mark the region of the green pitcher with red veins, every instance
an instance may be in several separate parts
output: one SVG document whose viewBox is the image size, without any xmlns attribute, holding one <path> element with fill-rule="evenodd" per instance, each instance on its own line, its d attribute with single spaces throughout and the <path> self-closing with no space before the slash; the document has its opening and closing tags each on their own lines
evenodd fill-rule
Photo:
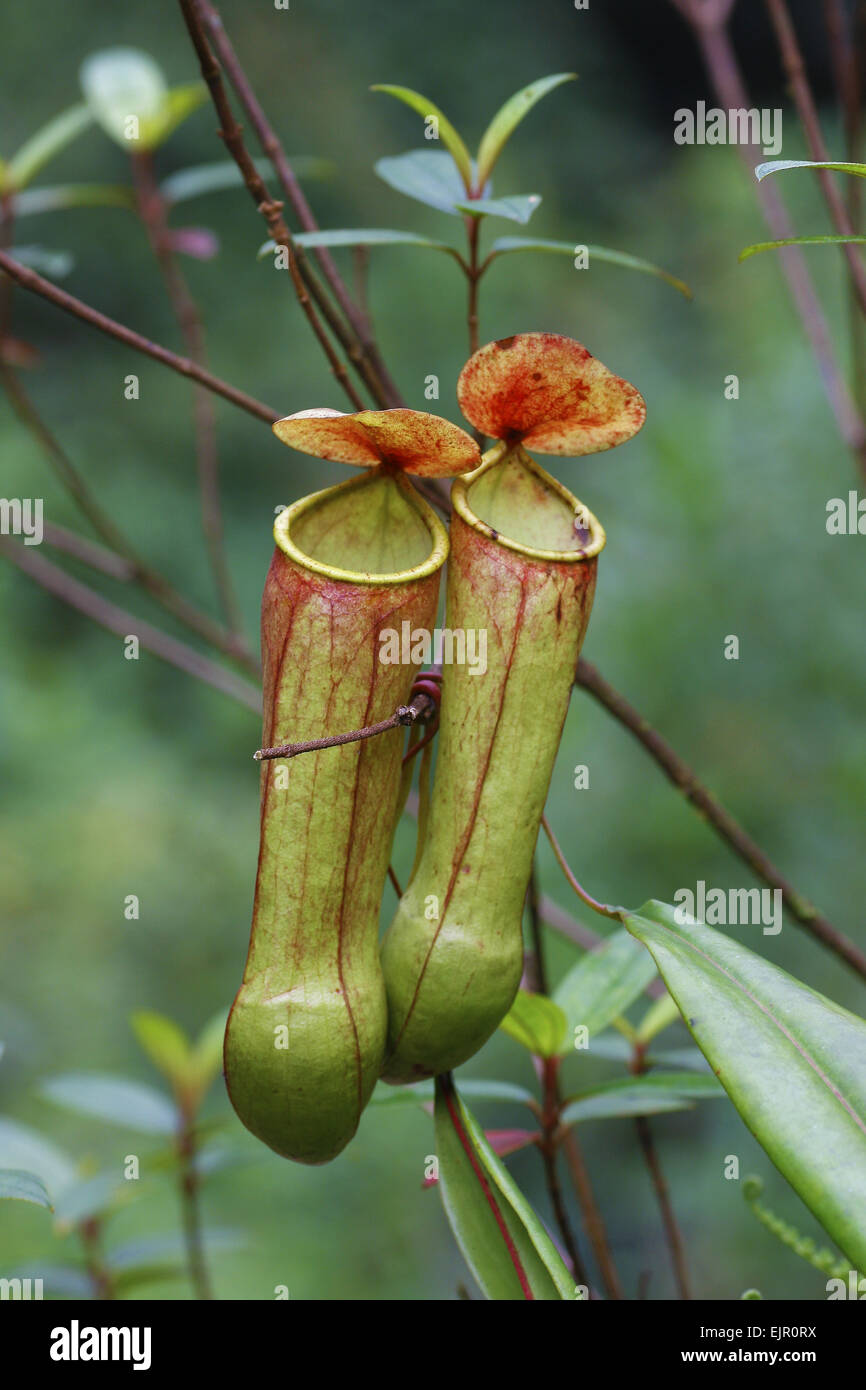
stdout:
<svg viewBox="0 0 866 1390">
<path fill-rule="evenodd" d="M 262 762 L 260 846 L 251 935 L 243 981 L 228 1020 L 224 1051 L 227 1088 L 236 1113 L 252 1133 L 283 1156 L 313 1165 L 333 1159 L 351 1139 L 382 1066 L 387 1030 L 386 996 L 377 948 L 380 905 L 398 809 L 403 731 L 394 729 L 376 738 L 313 752 L 287 762 Z M 408 700 L 416 668 L 379 661 L 381 630 L 433 627 L 441 572 L 448 553 L 448 533 L 405 475 L 453 475 L 479 463 L 479 449 L 466 432 L 434 416 L 404 409 L 343 415 L 326 409 L 289 417 L 273 425 L 278 438 L 300 451 L 367 467 L 364 475 L 305 498 L 279 514 L 274 529 L 276 548 L 265 585 L 262 609 L 265 746 L 314 739 L 380 722 Z"/>
<path fill-rule="evenodd" d="M 531 458 L 527 449 L 573 457 L 609 449 L 631 438 L 643 424 L 646 406 L 636 388 L 614 375 L 577 342 L 553 334 L 529 333 L 486 345 L 470 359 L 459 379 L 458 396 L 463 414 L 484 434 L 498 440 L 477 469 L 454 481 L 446 623 L 449 629 L 487 630 L 487 671 L 481 676 L 466 665 L 446 665 L 443 675 L 438 757 L 425 834 L 413 875 L 381 946 L 390 1032 L 383 1079 L 400 1084 L 451 1070 L 471 1057 L 493 1033 L 512 1004 L 522 974 L 522 914 L 537 836 L 595 588 L 597 560 L 606 538 L 597 518 Z"/>
</svg>

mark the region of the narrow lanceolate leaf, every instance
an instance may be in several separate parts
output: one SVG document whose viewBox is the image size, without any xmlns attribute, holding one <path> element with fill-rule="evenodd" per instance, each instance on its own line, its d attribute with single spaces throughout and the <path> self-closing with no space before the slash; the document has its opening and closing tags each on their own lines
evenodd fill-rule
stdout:
<svg viewBox="0 0 866 1390">
<path fill-rule="evenodd" d="M 429 206 L 460 217 L 456 204 L 465 200 L 467 191 L 449 155 L 443 151 L 429 150 L 408 151 L 400 156 L 380 158 L 375 165 L 375 172 L 394 189 Z"/>
<path fill-rule="evenodd" d="M 64 185 L 29 188 L 16 197 L 15 204 L 16 216 L 22 216 L 50 212 L 78 207 L 91 207 L 112 206 L 132 208 L 134 204 L 134 195 L 131 189 L 122 185 L 102 184 L 68 184 Z"/>
<path fill-rule="evenodd" d="M 0 1199 L 8 1199 L 19 1200 L 51 1209 L 51 1202 L 43 1182 L 36 1174 L 16 1169 L 0 1169 Z"/>
<path fill-rule="evenodd" d="M 65 1189 L 55 1204 L 56 1219 L 61 1226 L 72 1227 L 87 1219 L 101 1215 L 111 1209 L 119 1199 L 128 1200 L 138 1194 L 134 1190 L 141 1185 L 133 1182 L 125 1182 L 115 1173 L 98 1174 L 89 1178 L 78 1180 Z"/>
<path fill-rule="evenodd" d="M 575 258 L 579 252 L 586 251 L 590 269 L 594 259 L 651 275 L 666 281 L 688 298 L 692 298 L 692 291 L 684 281 L 651 262 L 630 254 L 599 245 L 516 237 L 502 237 L 493 242 L 490 253 L 491 258 L 504 254 L 532 251 L 563 254 Z"/>
<path fill-rule="evenodd" d="M 755 168 L 756 177 L 761 180 L 769 175 L 783 171 L 795 169 L 823 169 L 840 172 L 866 179 L 866 163 L 839 161 L 799 161 L 779 160 L 762 163 Z"/>
<path fill-rule="evenodd" d="M 59 1105 L 119 1125 L 150 1133 L 172 1133 L 177 1128 L 178 1116 L 175 1106 L 160 1092 L 149 1086 L 120 1077 L 98 1074 L 70 1073 L 53 1078 L 42 1085 L 42 1094 Z"/>
<path fill-rule="evenodd" d="M 512 1083 L 494 1080 L 460 1079 L 460 1093 L 477 1101 L 531 1103 L 534 1098 L 528 1089 Z M 434 1081 L 430 1080 L 407 1086 L 394 1086 L 378 1083 L 369 1103 L 376 1106 L 391 1108 L 429 1104 L 435 1097 Z"/>
<path fill-rule="evenodd" d="M 489 216 L 500 217 L 523 224 L 526 224 L 541 203 L 541 196 L 537 194 L 509 195 L 505 197 L 473 199 L 456 203 L 457 210 L 475 217 Z"/>
<path fill-rule="evenodd" d="M 636 1030 L 636 1039 L 645 1046 L 669 1026 L 680 1018 L 680 1013 L 675 1001 L 666 990 L 663 995 L 654 1001 L 642 1018 Z"/>
<path fill-rule="evenodd" d="M 215 161 L 189 167 L 169 175 L 160 185 L 160 190 L 165 200 L 173 204 L 210 193 L 241 186 L 243 179 L 237 164 L 233 160 Z M 289 156 L 289 162 L 297 177 L 307 179 L 325 178 L 334 171 L 334 165 L 330 161 L 312 156 Z M 271 173 L 271 163 L 266 157 L 253 161 L 257 169 L 264 177 Z"/>
<path fill-rule="evenodd" d="M 223 1009 L 213 1016 L 201 1031 L 192 1048 L 189 1066 L 189 1080 L 203 1094 L 222 1069 L 223 1059 L 223 1044 L 228 1012 Z"/>
<path fill-rule="evenodd" d="M 616 932 L 600 947 L 583 956 L 561 982 L 553 996 L 567 1019 L 568 1045 L 572 1046 L 576 1028 L 586 1028 L 590 1047 L 595 1036 L 626 1010 L 643 991 L 656 973 L 652 960 L 636 944 L 624 929 Z"/>
<path fill-rule="evenodd" d="M 693 1035 L 743 1119 L 788 1181 L 855 1267 L 866 1270 L 866 1023 L 718 931 L 689 920 L 681 924 L 673 906 L 651 901 L 626 919 L 631 932 L 649 948 Z"/>
<path fill-rule="evenodd" d="M 47 163 L 59 153 L 93 122 L 93 116 L 87 105 L 79 103 L 54 117 L 23 145 L 7 166 L 5 182 L 12 189 L 23 189 Z"/>
<path fill-rule="evenodd" d="M 295 244 L 308 248 L 325 247 L 389 245 L 415 245 L 443 251 L 453 256 L 459 255 L 455 249 L 445 243 L 410 232 L 383 228 L 351 228 L 322 230 L 299 234 L 294 237 Z"/>
<path fill-rule="evenodd" d="M 389 94 L 408 105 L 425 119 L 432 116 L 436 118 L 439 138 L 445 146 L 458 169 L 467 193 L 472 187 L 472 162 L 467 147 L 454 127 L 437 106 L 420 94 L 410 89 L 400 86 L 380 84 L 372 87 L 371 90 Z"/>
<path fill-rule="evenodd" d="M 652 1073 L 609 1081 L 568 1097 L 561 1117 L 564 1124 L 570 1124 L 590 1119 L 611 1118 L 660 1113 L 691 1108 L 696 1100 L 723 1097 L 725 1093 L 721 1085 L 713 1075 L 696 1075 L 690 1072 L 670 1073 Z"/>
<path fill-rule="evenodd" d="M 552 1000 L 543 995 L 532 994 L 520 989 L 507 1015 L 499 1025 L 502 1030 L 533 1053 L 544 1058 L 555 1056 L 562 1046 L 566 1035 L 566 1018 L 561 1008 Z"/>
<path fill-rule="evenodd" d="M 504 146 L 517 126 L 534 106 L 546 94 L 565 82 L 576 80 L 577 73 L 558 73 L 538 80 L 518 91 L 499 109 L 484 134 L 479 145 L 477 163 L 478 169 L 477 176 L 480 187 L 485 184 Z"/>
<path fill-rule="evenodd" d="M 448 1219 L 462 1254 L 486 1298 L 493 1300 L 566 1300 L 575 1298 L 574 1281 L 551 1240 L 449 1080 L 443 1077 L 436 1082 L 435 1129 L 441 1194 Z"/>
<path fill-rule="evenodd" d="M 138 1011 L 131 1016 L 130 1023 L 139 1044 L 159 1071 L 174 1084 L 178 1084 L 185 1076 L 189 1064 L 190 1050 L 189 1040 L 183 1031 L 173 1020 L 153 1011 Z"/>
<path fill-rule="evenodd" d="M 760 252 L 794 246 L 833 244 L 866 244 L 866 236 L 853 235 L 822 234 L 798 236 L 753 244 L 741 251 L 738 258 L 740 262 Z"/>
</svg>

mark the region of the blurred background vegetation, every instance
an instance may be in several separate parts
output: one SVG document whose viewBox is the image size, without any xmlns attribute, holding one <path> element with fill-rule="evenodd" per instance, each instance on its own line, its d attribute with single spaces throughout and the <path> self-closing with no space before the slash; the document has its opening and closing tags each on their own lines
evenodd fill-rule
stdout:
<svg viewBox="0 0 866 1390">
<path fill-rule="evenodd" d="M 864 944 L 866 749 L 862 539 L 826 535 L 825 502 L 857 485 L 773 254 L 738 265 L 737 252 L 766 232 L 733 148 L 674 146 L 673 110 L 713 96 L 684 23 L 663 2 L 544 6 L 327 0 L 286 10 L 225 0 L 224 22 L 288 153 L 329 158 L 335 174 L 306 188 L 322 226 L 401 226 L 462 243 L 460 222 L 403 198 L 372 174 L 375 159 L 418 146 L 418 117 L 368 88 L 375 81 L 408 84 L 437 101 L 474 146 L 491 114 L 510 93 L 541 75 L 573 67 L 581 78 L 548 97 L 521 126 L 497 168 L 497 191 L 542 194 L 530 231 L 545 238 L 603 243 L 659 262 L 695 288 L 692 304 L 662 283 L 601 263 L 579 274 L 566 257 L 518 256 L 495 262 L 482 288 L 481 341 L 532 328 L 574 335 L 647 397 L 648 425 L 625 449 L 552 468 L 601 518 L 609 534 L 585 653 L 667 737 L 789 875 L 839 927 Z M 37 1094 L 43 1078 L 74 1067 L 155 1079 L 126 1023 L 131 1010 L 154 1007 L 195 1032 L 235 995 L 246 953 L 258 835 L 255 715 L 146 654 L 124 661 L 121 642 L 65 607 L 0 563 L 0 678 L 2 963 L 0 967 L 0 1108 L 106 1167 L 147 1148 L 139 1136 L 55 1109 Z M 366 1114 L 354 1144 L 327 1169 L 303 1169 L 262 1150 L 233 1117 L 219 1082 L 208 1104 L 252 1162 L 214 1175 L 203 1195 L 207 1223 L 242 1230 L 245 1247 L 213 1258 L 217 1297 L 266 1300 L 283 1284 L 293 1298 L 449 1299 L 467 1276 L 434 1191 L 421 1188 L 433 1127 L 422 1110 Z M 200 531 L 188 383 L 19 291 L 12 328 L 44 356 L 26 385 L 102 501 L 156 565 L 202 605 L 214 605 Z M 752 886 L 752 880 L 621 728 L 575 691 L 548 808 L 571 865 L 596 896 L 633 906 L 687 886 Z M 730 1298 L 755 1285 L 769 1298 L 822 1298 L 825 1278 L 772 1241 L 722 1174 L 726 1154 L 765 1177 L 767 1202 L 812 1235 L 816 1226 L 724 1099 L 653 1122 L 700 1297 Z M 283 412 L 343 403 L 289 289 L 256 254 L 264 229 L 244 191 L 203 197 L 174 216 L 218 233 L 219 257 L 183 265 L 203 309 L 213 370 Z M 78 64 L 97 48 L 126 43 L 149 50 L 176 84 L 198 75 L 176 8 L 45 1 L 38 24 L 6 25 L 2 66 L 2 152 L 8 155 L 49 116 L 78 98 Z M 371 251 L 370 302 L 383 350 L 410 405 L 425 409 L 424 377 L 440 377 L 440 413 L 459 420 L 453 386 L 467 353 L 464 282 L 450 259 L 409 247 Z M 217 402 L 228 550 L 253 642 L 275 507 L 344 477 L 340 468 L 292 454 L 261 423 Z M 176 350 L 179 336 L 139 223 L 122 210 L 83 209 L 29 219 L 18 240 L 68 249 L 76 259 L 66 289 Z M 674 1293 L 655 1203 L 628 1119 L 586 1124 L 582 1140 L 629 1297 L 647 1270 L 651 1299 Z M 87 531 L 35 445 L 0 399 L 2 495 L 45 497 L 46 519 Z M 774 962 L 862 1014 L 863 985 L 788 921 L 778 937 L 731 929 Z M 8 1202 L 0 1213 L 0 1268 L 59 1255 L 45 1212 Z M 739 5 L 736 29 L 756 101 L 787 105 L 774 48 L 753 6 Z M 39 181 L 125 181 L 124 154 L 93 127 Z M 158 153 L 160 174 L 223 156 L 207 104 Z M 175 1194 L 159 1177 L 114 1220 L 116 1239 L 177 1226 Z M 842 260 L 831 247 L 806 252 L 845 359 L 847 320 Z M 842 150 L 814 5 L 793 7 L 809 46 L 831 149 Z M 528 1054 L 499 1033 L 464 1072 L 532 1083 Z M 800 231 L 829 230 L 814 184 L 792 176 L 783 186 Z M 546 1220 L 551 1218 L 536 1154 L 523 1152 L 508 1163 Z M 172 631 L 171 621 L 139 593 L 96 579 L 109 598 Z M 543 890 L 581 916 L 545 845 L 539 856 Z M 571 1084 L 619 1074 L 617 1064 L 579 1055 L 565 1065 Z M 548 932 L 550 974 L 558 979 L 578 950 Z M 806 157 L 795 115 L 786 107 L 783 156 Z M 484 1107 L 485 1124 L 520 1124 L 512 1108 Z M 413 835 L 408 821 L 399 831 L 397 861 L 405 874 Z M 142 1291 L 149 1297 L 188 1298 L 183 1280 Z M 574 764 L 590 765 L 590 789 L 573 790 Z M 124 920 L 124 897 L 140 895 L 140 921 Z M 141 379 L 140 401 L 123 399 L 128 372 Z M 725 635 L 739 635 L 740 660 L 723 659 Z M 723 398 L 727 374 L 740 376 L 740 400 Z M 686 1045 L 686 1029 L 674 1027 L 664 1042 Z M 521 231 L 498 222 L 486 236 Z"/>
</svg>

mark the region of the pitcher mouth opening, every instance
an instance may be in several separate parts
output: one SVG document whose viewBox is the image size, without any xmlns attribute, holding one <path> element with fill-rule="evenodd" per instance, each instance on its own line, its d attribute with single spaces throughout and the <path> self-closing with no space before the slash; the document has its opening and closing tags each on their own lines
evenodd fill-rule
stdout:
<svg viewBox="0 0 866 1390">
<path fill-rule="evenodd" d="M 402 473 L 376 469 L 294 502 L 277 515 L 273 530 L 276 546 L 299 567 L 337 582 L 365 585 L 400 585 L 427 578 L 440 570 L 448 556 L 449 540 L 446 528 L 431 507 Z M 365 535 L 341 541 L 328 521 L 349 526 L 353 504 L 362 504 L 366 489 L 387 489 L 382 496 L 382 522 L 371 514 Z M 384 541 L 391 541 L 390 551 L 397 559 L 398 568 L 386 570 L 374 566 L 381 559 Z M 402 537 L 385 534 L 388 509 L 406 530 Z M 354 555 L 353 568 L 337 562 L 341 552 Z M 361 567 L 366 556 L 370 559 L 370 568 Z"/>
<path fill-rule="evenodd" d="M 478 470 L 455 479 L 451 494 L 454 510 L 467 525 L 501 545 L 531 559 L 557 564 L 586 562 L 599 554 L 607 541 L 602 525 L 585 505 L 535 461 L 519 442 L 501 441 L 488 452 Z M 541 544 L 549 536 L 553 544 L 549 546 Z M 521 506 L 525 509 L 523 515 L 516 509 Z"/>
</svg>

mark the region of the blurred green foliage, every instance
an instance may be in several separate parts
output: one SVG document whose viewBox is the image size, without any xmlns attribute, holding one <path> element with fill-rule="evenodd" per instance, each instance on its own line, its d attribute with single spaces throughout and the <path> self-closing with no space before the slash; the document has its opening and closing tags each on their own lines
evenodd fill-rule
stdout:
<svg viewBox="0 0 866 1390">
<path fill-rule="evenodd" d="M 287 151 L 333 159 L 337 176 L 309 189 L 321 226 L 402 226 L 443 238 L 461 230 L 458 221 L 405 200 L 371 173 L 374 160 L 418 145 L 419 118 L 367 90 L 373 82 L 404 83 L 430 95 L 474 145 L 495 107 L 532 78 L 573 66 L 581 79 L 550 96 L 523 124 L 496 168 L 501 189 L 543 194 L 531 228 L 539 237 L 604 243 L 654 260 L 692 284 L 692 305 L 663 284 L 606 265 L 577 273 L 565 257 L 503 257 L 482 285 L 481 341 L 530 328 L 568 333 L 641 388 L 650 409 L 644 432 L 616 454 L 554 463 L 554 471 L 597 513 L 609 533 L 585 655 L 633 700 L 830 919 L 863 942 L 865 754 L 862 538 L 826 535 L 825 502 L 857 485 L 773 255 L 738 266 L 737 252 L 764 232 L 734 150 L 673 146 L 673 108 L 646 92 L 637 59 L 596 11 L 532 10 L 514 0 L 491 6 L 316 3 L 283 11 L 226 0 L 222 16 Z M 120 641 L 93 626 L 0 565 L 0 897 L 2 916 L 0 1108 L 109 1168 L 137 1149 L 135 1137 L 54 1109 L 36 1095 L 41 1078 L 62 1070 L 104 1070 L 153 1080 L 126 1022 L 133 1010 L 158 1009 L 194 1033 L 234 996 L 245 957 L 258 838 L 255 716 L 147 655 L 126 662 Z M 231 1117 L 231 1135 L 262 1161 L 214 1175 L 203 1195 L 207 1222 L 248 1232 L 245 1251 L 213 1257 L 218 1297 L 267 1300 L 283 1284 L 294 1298 L 449 1299 L 466 1275 L 434 1191 L 421 1188 L 433 1126 L 422 1110 L 367 1112 L 355 1143 L 329 1168 L 307 1170 L 262 1151 Z M 21 292 L 15 295 L 14 330 L 44 355 L 26 382 L 40 409 L 101 498 L 150 558 L 201 604 L 213 604 L 198 518 L 189 384 Z M 548 813 L 572 866 L 595 895 L 631 906 L 696 883 L 750 887 L 751 880 L 622 729 L 576 691 L 553 783 Z M 723 1170 L 726 1154 L 765 1176 L 769 1205 L 808 1234 L 821 1234 L 725 1101 L 652 1122 L 702 1297 L 735 1298 L 751 1284 L 767 1297 L 822 1298 L 823 1279 L 759 1228 Z M 288 287 L 255 255 L 264 231 L 245 193 L 217 192 L 174 214 L 218 231 L 220 257 L 184 266 L 204 310 L 213 370 L 284 412 L 343 403 Z M 174 85 L 198 75 L 179 15 L 168 9 L 46 2 L 38 25 L 6 26 L 3 62 L 3 154 L 78 94 L 78 64 L 99 46 L 131 43 L 153 53 Z M 440 412 L 458 419 L 453 387 L 467 352 L 463 281 L 451 260 L 409 247 L 372 250 L 369 298 L 382 345 L 410 405 L 425 409 L 424 377 L 440 376 Z M 217 403 L 229 552 L 250 634 L 255 635 L 274 507 L 345 476 L 339 468 L 291 454 L 259 422 Z M 159 341 L 180 347 L 142 229 L 125 209 L 85 209 L 27 219 L 27 239 L 74 252 L 70 291 Z M 583 1142 L 627 1291 L 650 1269 L 649 1297 L 673 1295 L 656 1206 L 628 1119 L 586 1124 Z M 46 519 L 85 530 L 34 443 L 0 400 L 2 494 L 45 497 Z M 862 1014 L 863 986 L 789 922 L 777 938 L 732 928 L 772 960 Z M 58 1257 L 45 1213 L 22 1203 L 2 1204 L 0 1265 Z M 93 127 L 51 168 L 51 180 L 124 181 L 124 154 Z M 160 176 L 220 156 L 211 107 L 202 107 L 157 154 Z M 117 1240 L 177 1226 L 176 1198 L 168 1181 L 114 1218 Z M 839 256 L 825 247 L 808 254 L 844 359 L 847 321 Z M 527 1054 L 501 1033 L 465 1071 L 532 1084 Z M 783 189 L 803 231 L 825 225 L 812 182 L 792 179 Z M 521 1152 L 508 1165 L 545 1219 L 551 1218 L 536 1154 Z M 565 1065 L 571 1090 L 622 1073 L 616 1064 L 577 1056 Z M 137 592 L 96 580 L 108 597 L 174 632 L 171 622 Z M 565 907 L 584 917 L 542 842 L 541 883 Z M 576 948 L 548 934 L 554 981 L 576 960 Z M 784 157 L 804 155 L 794 116 L 786 113 Z M 398 870 L 411 863 L 411 824 L 398 832 Z M 487 1124 L 520 1123 L 506 1106 L 483 1109 Z M 153 1297 L 188 1297 L 183 1283 L 154 1286 Z M 573 790 L 575 764 L 590 765 L 590 789 Z M 127 373 L 141 377 L 140 401 L 123 399 Z M 740 660 L 723 660 L 723 639 L 739 635 Z M 232 1115 L 218 1085 L 206 1113 Z M 123 919 L 128 893 L 140 895 L 140 920 Z M 740 400 L 724 400 L 727 374 L 740 376 Z M 665 1045 L 686 1045 L 686 1029 L 675 1024 Z M 842 139 L 829 112 L 831 148 Z"/>
</svg>

